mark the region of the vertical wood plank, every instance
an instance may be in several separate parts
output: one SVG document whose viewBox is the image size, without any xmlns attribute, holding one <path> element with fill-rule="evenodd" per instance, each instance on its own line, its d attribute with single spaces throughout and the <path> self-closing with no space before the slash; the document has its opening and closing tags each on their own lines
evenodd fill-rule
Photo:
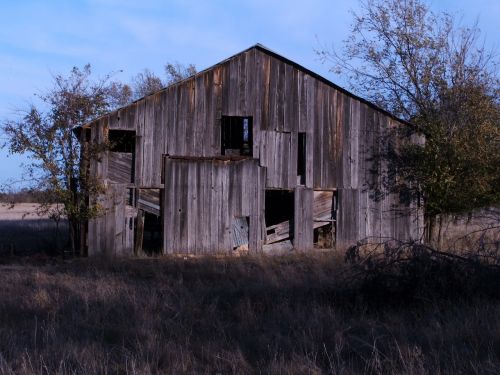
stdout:
<svg viewBox="0 0 500 375">
<path fill-rule="evenodd" d="M 302 187 L 298 187 L 295 189 L 294 206 L 294 237 L 293 244 L 295 249 L 301 251 L 309 250 L 313 248 L 313 217 L 312 213 L 313 205 L 313 190 Z"/>
</svg>

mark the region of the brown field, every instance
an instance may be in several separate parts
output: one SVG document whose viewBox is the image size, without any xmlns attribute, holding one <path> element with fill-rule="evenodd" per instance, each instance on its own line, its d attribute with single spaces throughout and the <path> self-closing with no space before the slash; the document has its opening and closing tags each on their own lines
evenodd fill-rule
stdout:
<svg viewBox="0 0 500 375">
<path fill-rule="evenodd" d="M 178 258 L 106 260 L 86 259 L 37 264 L 25 259 L 3 260 L 0 270 L 0 374 L 136 374 L 191 373 L 224 374 L 229 373 L 334 374 L 500 374 L 500 276 L 497 270 L 483 269 L 477 265 L 470 268 L 448 262 L 432 262 L 423 258 L 400 267 L 374 272 L 357 264 L 345 264 L 341 255 L 317 254 L 313 256 L 215 258 Z"/>
<path fill-rule="evenodd" d="M 47 215 L 43 215 L 41 216 L 37 215 L 36 210 L 40 205 L 36 203 L 17 203 L 13 204 L 7 203 L 0 203 L 0 221 L 25 220 L 38 220 L 49 219 Z"/>
</svg>

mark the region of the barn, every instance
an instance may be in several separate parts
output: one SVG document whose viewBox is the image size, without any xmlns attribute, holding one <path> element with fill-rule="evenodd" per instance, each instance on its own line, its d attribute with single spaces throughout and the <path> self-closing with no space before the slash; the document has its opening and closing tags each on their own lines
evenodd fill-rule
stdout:
<svg viewBox="0 0 500 375">
<path fill-rule="evenodd" d="M 258 44 L 190 77 L 86 124 L 79 132 L 82 148 L 108 141 L 110 146 L 90 161 L 88 169 L 106 188 L 98 198 L 105 211 L 103 215 L 89 220 L 84 227 L 84 252 L 89 255 L 180 254 L 203 254 L 243 252 L 257 253 L 278 250 L 342 249 L 361 240 L 379 242 L 389 238 L 404 240 L 420 238 L 421 222 L 414 202 L 400 202 L 399 197 L 388 194 L 379 199 L 373 191 L 383 189 L 381 181 L 387 167 L 373 156 L 383 148 L 390 130 L 408 124 L 294 62 Z"/>
</svg>

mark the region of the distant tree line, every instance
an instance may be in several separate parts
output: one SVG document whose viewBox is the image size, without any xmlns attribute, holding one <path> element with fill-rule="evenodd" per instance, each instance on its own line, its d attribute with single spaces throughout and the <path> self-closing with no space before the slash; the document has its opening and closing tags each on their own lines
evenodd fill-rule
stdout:
<svg viewBox="0 0 500 375">
<path fill-rule="evenodd" d="M 31 188 L 24 188 L 14 191 L 0 192 L 0 203 L 16 204 L 19 203 L 40 203 L 46 200 L 43 193 L 35 189 Z"/>
</svg>

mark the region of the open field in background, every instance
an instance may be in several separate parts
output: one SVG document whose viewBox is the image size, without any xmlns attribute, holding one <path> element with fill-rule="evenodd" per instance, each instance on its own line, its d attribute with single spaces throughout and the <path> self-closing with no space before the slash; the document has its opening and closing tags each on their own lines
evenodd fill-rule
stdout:
<svg viewBox="0 0 500 375">
<path fill-rule="evenodd" d="M 345 264 L 343 257 L 330 254 L 317 254 L 313 256 L 297 255 L 293 256 L 222 258 L 209 257 L 197 258 L 167 257 L 156 259 L 112 260 L 84 259 L 40 265 L 23 259 L 4 261 L 0 268 L 0 374 L 122 374 L 177 373 L 389 374 L 500 374 L 500 275 L 498 271 L 453 264 L 454 260 L 431 262 L 424 256 L 405 266 L 370 273 L 360 264 Z"/>
<path fill-rule="evenodd" d="M 433 237 L 432 246 L 439 247 L 444 250 L 457 250 L 466 249 L 472 246 L 477 246 L 479 242 L 487 246 L 493 245 L 498 247 L 500 243 L 500 208 L 493 207 L 485 209 L 478 210 L 468 215 L 462 215 L 454 216 L 450 215 L 437 218 L 433 233 Z M 439 223 L 441 219 L 441 233 L 439 233 Z"/>
<path fill-rule="evenodd" d="M 55 222 L 46 216 L 38 216 L 36 212 L 38 204 L 34 203 L 17 203 L 13 205 L 6 203 L 0 203 L 0 256 L 5 255 L 30 255 L 36 253 L 40 253 L 57 254 L 59 249 L 66 245 L 68 240 L 67 229 L 67 222 L 62 220 L 57 227 Z"/>
</svg>

